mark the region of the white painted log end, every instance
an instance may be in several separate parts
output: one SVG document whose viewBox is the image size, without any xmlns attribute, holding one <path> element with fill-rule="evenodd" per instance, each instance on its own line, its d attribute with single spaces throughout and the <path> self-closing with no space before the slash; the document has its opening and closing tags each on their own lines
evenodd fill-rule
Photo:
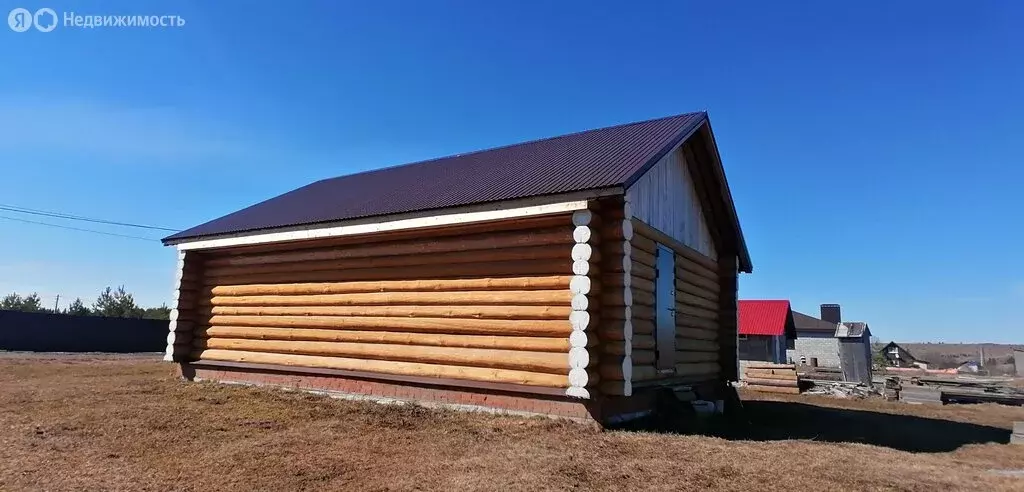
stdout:
<svg viewBox="0 0 1024 492">
<path fill-rule="evenodd" d="M 186 255 L 186 251 L 179 249 L 177 252 L 177 257 L 179 261 L 183 261 L 185 259 Z"/>
<path fill-rule="evenodd" d="M 574 261 L 573 263 L 572 270 L 575 275 L 589 275 L 591 266 L 589 261 Z"/>
<path fill-rule="evenodd" d="M 179 311 L 175 308 L 170 311 L 169 316 L 169 320 L 172 321 L 177 321 L 179 316 Z"/>
<path fill-rule="evenodd" d="M 628 307 L 633 305 L 633 299 L 632 292 L 630 287 L 623 287 L 623 304 Z"/>
<path fill-rule="evenodd" d="M 622 259 L 622 268 L 625 276 L 630 276 L 632 268 L 632 261 L 630 255 L 624 255 Z"/>
<path fill-rule="evenodd" d="M 623 233 L 623 238 L 626 240 L 631 240 L 634 234 L 633 227 L 630 219 L 624 220 L 622 225 Z"/>
<path fill-rule="evenodd" d="M 632 206 L 631 207 L 631 202 L 627 201 L 626 200 L 623 204 L 623 214 L 626 220 L 632 219 L 633 215 Z"/>
<path fill-rule="evenodd" d="M 571 308 L 576 311 L 585 311 L 589 309 L 589 296 L 582 294 L 573 294 L 571 301 Z"/>
<path fill-rule="evenodd" d="M 571 386 L 580 387 L 585 387 L 589 382 L 589 375 L 586 369 L 573 369 L 569 371 L 568 379 Z"/>
<path fill-rule="evenodd" d="M 175 320 L 173 320 L 169 322 L 169 332 L 173 332 L 177 331 L 178 326 L 178 322 Z"/>
<path fill-rule="evenodd" d="M 624 381 L 623 388 L 623 396 L 632 396 L 632 388 L 631 381 L 627 380 L 628 381 Z"/>
<path fill-rule="evenodd" d="M 589 261 L 593 254 L 593 249 L 591 245 L 587 244 L 575 244 L 572 249 L 571 254 L 572 260 L 577 261 Z"/>
<path fill-rule="evenodd" d="M 573 235 L 574 241 L 577 243 L 589 243 L 593 237 L 593 233 L 592 229 L 588 226 L 577 226 L 574 228 Z"/>
<path fill-rule="evenodd" d="M 165 353 L 165 354 L 163 357 L 163 361 L 167 361 L 170 362 L 174 360 L 174 358 L 173 354 L 169 353 Z"/>
<path fill-rule="evenodd" d="M 574 294 L 588 294 L 591 292 L 592 284 L 591 279 L 587 276 L 582 276 L 576 275 L 570 281 L 570 291 Z"/>
<path fill-rule="evenodd" d="M 586 388 L 573 386 L 566 390 L 566 395 L 572 397 L 584 399 L 590 399 L 590 393 Z"/>
<path fill-rule="evenodd" d="M 622 361 L 622 370 L 623 380 L 629 382 L 632 380 L 632 372 L 633 366 L 631 356 L 625 356 Z"/>
<path fill-rule="evenodd" d="M 585 226 L 590 224 L 593 218 L 593 213 L 589 210 L 578 210 L 573 213 L 572 220 L 573 224 L 577 226 Z"/>
<path fill-rule="evenodd" d="M 582 348 L 586 348 L 588 343 L 588 337 L 585 331 L 575 330 L 569 335 L 570 347 L 575 348 L 579 347 Z"/>
<path fill-rule="evenodd" d="M 569 316 L 569 320 L 573 330 L 585 331 L 590 325 L 592 320 L 589 312 L 585 311 L 572 311 Z"/>
<path fill-rule="evenodd" d="M 631 243 L 628 241 L 623 241 L 623 245 L 622 247 L 623 253 L 626 257 L 631 255 L 631 248 L 632 250 Z"/>
<path fill-rule="evenodd" d="M 627 289 L 631 288 L 632 279 L 632 275 L 627 274 L 623 276 L 623 287 Z"/>
<path fill-rule="evenodd" d="M 623 324 L 623 338 L 626 346 L 631 348 L 631 342 L 633 335 L 633 328 L 631 320 L 631 307 L 626 307 L 626 318 Z M 632 352 L 629 350 L 627 354 L 628 355 Z"/>
<path fill-rule="evenodd" d="M 588 367 L 590 363 L 589 351 L 585 348 L 579 347 L 570 348 L 569 355 L 569 363 L 570 369 L 584 369 Z"/>
</svg>

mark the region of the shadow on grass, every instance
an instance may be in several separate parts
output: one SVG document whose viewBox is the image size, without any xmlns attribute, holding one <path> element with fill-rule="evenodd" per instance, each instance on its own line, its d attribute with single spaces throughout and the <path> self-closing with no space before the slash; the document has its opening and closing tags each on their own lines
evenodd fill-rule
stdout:
<svg viewBox="0 0 1024 492">
<path fill-rule="evenodd" d="M 673 411 L 669 417 L 664 411 L 661 417 L 632 422 L 620 429 L 707 435 L 732 440 L 767 441 L 801 439 L 840 443 L 861 443 L 918 453 L 949 452 L 968 444 L 995 443 L 1008 443 L 1010 431 L 983 425 L 905 415 L 898 415 L 860 410 L 830 408 L 795 402 L 775 401 L 743 401 L 744 410 L 725 417 L 717 416 L 698 419 L 689 412 Z"/>
</svg>

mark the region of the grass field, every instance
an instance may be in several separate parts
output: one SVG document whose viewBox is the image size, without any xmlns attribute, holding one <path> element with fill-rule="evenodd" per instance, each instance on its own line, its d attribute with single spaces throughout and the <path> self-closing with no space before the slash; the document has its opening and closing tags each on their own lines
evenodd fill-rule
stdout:
<svg viewBox="0 0 1024 492">
<path fill-rule="evenodd" d="M 1024 446 L 1006 445 L 1013 420 L 1024 420 L 1024 409 L 991 405 L 928 407 L 873 401 L 852 401 L 807 397 L 761 397 L 748 393 L 742 394 L 750 424 L 705 428 L 717 436 L 631 431 L 605 431 L 565 421 L 431 410 L 416 406 L 378 405 L 275 390 L 183 382 L 173 378 L 171 365 L 137 358 L 29 358 L 0 356 L 0 490 L 339 490 L 700 490 L 1024 490 L 1024 478 L 992 471 L 1024 469 Z"/>
</svg>

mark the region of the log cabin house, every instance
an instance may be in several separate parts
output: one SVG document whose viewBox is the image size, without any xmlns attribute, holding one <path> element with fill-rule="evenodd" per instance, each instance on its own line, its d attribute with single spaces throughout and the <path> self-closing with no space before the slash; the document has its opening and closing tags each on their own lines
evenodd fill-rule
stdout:
<svg viewBox="0 0 1024 492">
<path fill-rule="evenodd" d="M 588 131 L 319 181 L 163 239 L 178 249 L 177 284 L 165 359 L 177 362 L 186 378 L 318 389 L 372 398 L 421 401 L 615 422 L 646 414 L 655 406 L 658 389 L 686 387 L 705 399 L 715 398 L 728 381 L 737 379 L 737 275 L 752 267 L 706 112 L 699 112 Z"/>
</svg>

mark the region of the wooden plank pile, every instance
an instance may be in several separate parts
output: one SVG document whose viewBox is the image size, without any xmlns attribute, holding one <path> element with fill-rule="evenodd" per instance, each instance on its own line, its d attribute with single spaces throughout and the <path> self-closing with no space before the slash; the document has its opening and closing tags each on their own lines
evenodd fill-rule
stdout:
<svg viewBox="0 0 1024 492">
<path fill-rule="evenodd" d="M 903 384 L 900 390 L 899 399 L 901 402 L 915 404 L 942 404 L 942 390 L 934 387 L 909 384 Z"/>
<path fill-rule="evenodd" d="M 744 372 L 744 379 L 749 389 L 762 392 L 789 394 L 800 394 L 799 378 L 794 364 L 783 364 L 752 362 L 746 365 Z"/>
<path fill-rule="evenodd" d="M 1024 421 L 1017 421 L 1019 422 L 1014 422 L 1013 433 L 1011 436 L 1011 444 L 1017 444 L 1024 445 Z"/>
</svg>

